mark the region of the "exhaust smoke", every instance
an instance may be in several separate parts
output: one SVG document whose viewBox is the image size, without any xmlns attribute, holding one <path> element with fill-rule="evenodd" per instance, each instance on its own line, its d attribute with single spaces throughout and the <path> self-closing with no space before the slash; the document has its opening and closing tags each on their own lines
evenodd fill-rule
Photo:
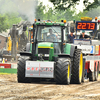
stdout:
<svg viewBox="0 0 100 100">
<path fill-rule="evenodd" d="M 24 18 L 22 19 L 26 19 L 32 23 L 34 22 L 35 17 L 35 13 L 36 7 L 38 4 L 38 0 L 0 0 L 0 12 L 1 14 L 8 13 L 14 13 L 18 12 L 20 14 L 18 15 Z"/>
</svg>

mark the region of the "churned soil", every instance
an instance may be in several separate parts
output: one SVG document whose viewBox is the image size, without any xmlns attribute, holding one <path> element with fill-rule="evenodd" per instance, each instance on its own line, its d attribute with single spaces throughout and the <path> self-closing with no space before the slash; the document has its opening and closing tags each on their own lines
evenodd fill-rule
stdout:
<svg viewBox="0 0 100 100">
<path fill-rule="evenodd" d="M 10 74 L 4 75 L 0 74 L 0 100 L 100 100 L 100 74 L 99 77 L 98 81 L 90 82 L 88 80 L 81 84 L 76 84 L 64 85 L 60 85 L 50 82 L 31 83 L 18 83 L 17 80 L 17 75 L 15 74 Z"/>
</svg>

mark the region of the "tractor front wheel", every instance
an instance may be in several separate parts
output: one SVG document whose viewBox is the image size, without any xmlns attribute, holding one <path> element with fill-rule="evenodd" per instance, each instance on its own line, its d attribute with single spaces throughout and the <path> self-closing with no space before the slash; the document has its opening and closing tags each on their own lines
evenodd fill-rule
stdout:
<svg viewBox="0 0 100 100">
<path fill-rule="evenodd" d="M 55 73 L 55 79 L 56 83 L 61 84 L 70 84 L 71 68 L 71 63 L 70 65 L 71 61 L 70 58 L 59 58 L 56 64 Z"/>
<path fill-rule="evenodd" d="M 29 57 L 20 57 L 18 60 L 17 74 L 17 79 L 19 83 L 27 83 L 31 82 L 31 79 L 30 78 L 26 78 L 25 75 L 25 68 L 26 60 L 29 60 Z"/>
</svg>

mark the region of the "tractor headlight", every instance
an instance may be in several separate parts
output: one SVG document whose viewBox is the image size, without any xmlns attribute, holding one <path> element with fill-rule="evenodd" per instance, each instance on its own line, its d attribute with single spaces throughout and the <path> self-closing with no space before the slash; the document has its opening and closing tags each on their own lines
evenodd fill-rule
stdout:
<svg viewBox="0 0 100 100">
<path fill-rule="evenodd" d="M 48 57 L 49 57 L 49 54 L 46 54 L 43 56 Z"/>
<path fill-rule="evenodd" d="M 41 54 L 38 54 L 39 57 Z"/>
</svg>

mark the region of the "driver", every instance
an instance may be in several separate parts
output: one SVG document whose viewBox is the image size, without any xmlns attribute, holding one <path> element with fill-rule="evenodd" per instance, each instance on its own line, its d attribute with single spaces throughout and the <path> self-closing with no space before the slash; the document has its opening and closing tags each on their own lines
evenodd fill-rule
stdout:
<svg viewBox="0 0 100 100">
<path fill-rule="evenodd" d="M 82 34 L 80 35 L 79 39 L 90 39 L 90 36 L 86 35 L 85 34 L 85 30 L 82 30 Z"/>
<path fill-rule="evenodd" d="M 48 41 L 57 42 L 57 37 L 54 33 L 53 35 L 52 29 L 49 29 L 49 31 L 50 35 L 46 37 L 48 38 L 47 39 Z"/>
</svg>

